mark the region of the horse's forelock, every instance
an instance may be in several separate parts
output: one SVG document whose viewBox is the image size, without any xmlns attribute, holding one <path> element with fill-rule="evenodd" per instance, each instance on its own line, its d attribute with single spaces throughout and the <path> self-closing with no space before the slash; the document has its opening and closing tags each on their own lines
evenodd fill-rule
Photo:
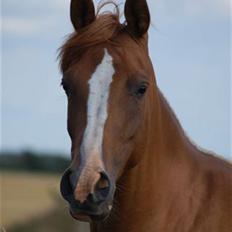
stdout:
<svg viewBox="0 0 232 232">
<path fill-rule="evenodd" d="M 60 55 L 59 53 L 61 71 L 64 73 L 72 64 L 78 61 L 85 50 L 90 47 L 100 44 L 108 42 L 113 42 L 113 39 L 121 32 L 125 29 L 125 24 L 120 24 L 120 11 L 118 6 L 112 1 L 107 1 L 99 6 L 97 12 L 97 17 L 95 21 L 88 26 L 84 28 L 77 32 L 72 33 L 65 43 L 60 49 Z M 109 4 L 113 4 L 116 9 L 114 13 L 107 11 L 100 13 L 103 7 Z"/>
</svg>

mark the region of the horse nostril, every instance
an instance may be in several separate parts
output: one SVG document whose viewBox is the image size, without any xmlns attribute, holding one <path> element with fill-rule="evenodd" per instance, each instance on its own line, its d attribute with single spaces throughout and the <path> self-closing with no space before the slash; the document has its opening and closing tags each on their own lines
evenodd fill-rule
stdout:
<svg viewBox="0 0 232 232">
<path fill-rule="evenodd" d="M 73 189 L 71 185 L 70 180 L 71 170 L 69 169 L 67 169 L 64 173 L 61 179 L 60 186 L 60 191 L 64 199 L 69 200 L 69 198 L 73 193 Z"/>
<path fill-rule="evenodd" d="M 109 178 L 106 173 L 102 172 L 101 173 L 100 172 L 101 176 L 99 180 L 96 185 L 95 190 L 97 193 L 98 191 L 102 193 L 100 194 L 103 194 L 103 196 L 107 197 L 109 193 L 110 189 L 110 182 Z"/>
<path fill-rule="evenodd" d="M 110 181 L 106 173 L 103 172 L 102 171 L 101 176 L 97 183 L 95 187 L 95 192 L 89 195 L 89 200 L 93 202 L 98 204 L 106 200 L 110 192 Z"/>
</svg>

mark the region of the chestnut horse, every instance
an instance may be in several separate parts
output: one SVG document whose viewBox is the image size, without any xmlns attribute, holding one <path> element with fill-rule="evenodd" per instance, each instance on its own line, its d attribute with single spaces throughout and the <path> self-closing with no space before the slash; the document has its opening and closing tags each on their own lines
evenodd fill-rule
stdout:
<svg viewBox="0 0 232 232">
<path fill-rule="evenodd" d="M 175 115 L 157 86 L 154 72 L 148 51 L 148 37 L 147 33 L 150 23 L 150 18 L 148 6 L 145 0 L 127 0 L 125 6 L 125 15 L 126 23 L 121 24 L 119 20 L 119 13 L 96 14 L 92 0 L 71 0 L 71 19 L 75 31 L 63 46 L 61 52 L 61 67 L 63 74 L 62 84 L 68 98 L 68 130 L 72 143 L 72 161 L 70 166 L 64 174 L 61 183 L 61 191 L 63 196 L 69 203 L 71 215 L 78 220 L 91 222 L 91 232 L 227 232 L 232 231 L 232 168 L 231 164 L 201 150 L 192 144 L 184 132 Z"/>
</svg>

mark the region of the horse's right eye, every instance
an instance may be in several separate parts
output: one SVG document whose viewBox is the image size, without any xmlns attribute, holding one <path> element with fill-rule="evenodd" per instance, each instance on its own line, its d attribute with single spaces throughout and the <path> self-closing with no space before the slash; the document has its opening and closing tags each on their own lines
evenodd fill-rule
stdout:
<svg viewBox="0 0 232 232">
<path fill-rule="evenodd" d="M 64 90 L 67 95 L 67 97 L 70 93 L 70 89 L 68 85 L 65 81 L 62 80 L 61 84 Z"/>
</svg>

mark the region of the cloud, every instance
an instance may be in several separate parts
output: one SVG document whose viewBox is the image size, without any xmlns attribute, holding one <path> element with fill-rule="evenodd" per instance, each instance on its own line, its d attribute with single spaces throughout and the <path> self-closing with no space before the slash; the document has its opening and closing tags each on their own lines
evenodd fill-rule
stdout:
<svg viewBox="0 0 232 232">
<path fill-rule="evenodd" d="M 10 36 L 8 35 L 21 36 L 19 37 L 37 36 L 43 34 L 44 38 L 50 32 L 56 32 L 62 25 L 64 28 L 68 28 L 68 26 L 66 26 L 66 22 L 61 23 L 54 18 L 47 16 L 40 19 L 36 17 L 3 17 L 2 22 L 2 28 L 3 35 Z"/>
<path fill-rule="evenodd" d="M 30 35 L 35 34 L 46 31 L 52 28 L 61 26 L 65 20 L 65 15 L 69 9 L 69 1 L 65 0 L 47 0 L 45 5 L 45 1 L 35 0 L 31 1 L 25 0 L 17 1 L 19 0 L 6 0 L 8 1 L 3 1 L 2 6 L 2 27 L 3 33 L 6 33 L 20 35 Z M 62 17 L 64 20 L 60 20 Z"/>
<path fill-rule="evenodd" d="M 48 9 L 52 11 L 55 10 L 62 10 L 68 6 L 69 6 L 69 1 L 65 0 L 48 0 L 45 2 L 46 1 L 36 0 L 31 1 L 25 0 L 19 0 L 21 1 L 15 0 L 6 0 L 8 1 L 3 1 L 3 11 L 6 10 L 11 9 L 13 13 L 14 12 L 16 11 L 23 12 L 23 11 L 28 12 L 33 11 L 33 13 L 39 12 L 43 13 L 43 9 L 44 10 Z"/>
<path fill-rule="evenodd" d="M 67 20 L 69 16 L 68 12 L 69 10 L 69 1 L 61 0 L 47 0 L 45 5 L 43 1 L 35 0 L 31 1 L 25 0 L 21 0 L 20 2 L 16 0 L 8 0 L 3 2 L 3 7 L 2 22 L 1 29 L 4 35 L 27 36 L 35 36 L 42 33 L 54 31 L 63 28 L 68 28 L 67 24 L 69 21 Z"/>
<path fill-rule="evenodd" d="M 228 13 L 229 7 L 229 0 L 197 0 L 193 1 L 186 1 L 185 4 L 185 11 L 189 13 L 191 15 L 199 15 L 205 12 L 205 11 L 209 11 L 215 14 L 220 14 L 220 16 L 225 15 L 227 11 Z"/>
<path fill-rule="evenodd" d="M 69 11 L 69 7 L 70 1 L 64 0 L 47 0 L 45 5 L 44 1 L 38 0 L 29 1 L 27 0 L 8 0 L 3 2 L 3 18 L 2 16 L 3 23 L 2 28 L 4 33 L 23 35 L 31 35 L 34 33 L 40 33 L 44 28 L 48 30 L 55 27 L 59 27 L 65 23 L 68 23 Z M 229 18 L 229 12 L 230 0 L 161 0 L 148 0 L 153 19 L 154 23 L 155 22 L 170 18 L 190 17 L 197 18 L 195 17 L 214 18 L 225 17 Z M 123 3 L 119 0 L 114 0 L 118 3 Z M 100 0 L 93 1 L 98 4 Z M 122 2 L 125 3 L 125 0 Z"/>
<path fill-rule="evenodd" d="M 174 0 L 176 1 L 170 0 L 148 0 L 151 9 L 155 12 L 160 12 L 160 10 L 166 12 L 167 16 L 168 15 L 174 16 L 173 15 L 177 16 L 200 17 L 198 16 L 208 17 L 209 15 L 213 17 L 229 17 L 230 1 L 231 0 Z"/>
<path fill-rule="evenodd" d="M 39 30 L 39 26 L 41 22 L 38 22 L 38 20 L 32 20 L 20 18 L 10 17 L 4 17 L 2 27 L 3 33 L 16 34 L 23 34 L 23 35 L 27 34 L 32 34 L 38 31 Z"/>
</svg>

